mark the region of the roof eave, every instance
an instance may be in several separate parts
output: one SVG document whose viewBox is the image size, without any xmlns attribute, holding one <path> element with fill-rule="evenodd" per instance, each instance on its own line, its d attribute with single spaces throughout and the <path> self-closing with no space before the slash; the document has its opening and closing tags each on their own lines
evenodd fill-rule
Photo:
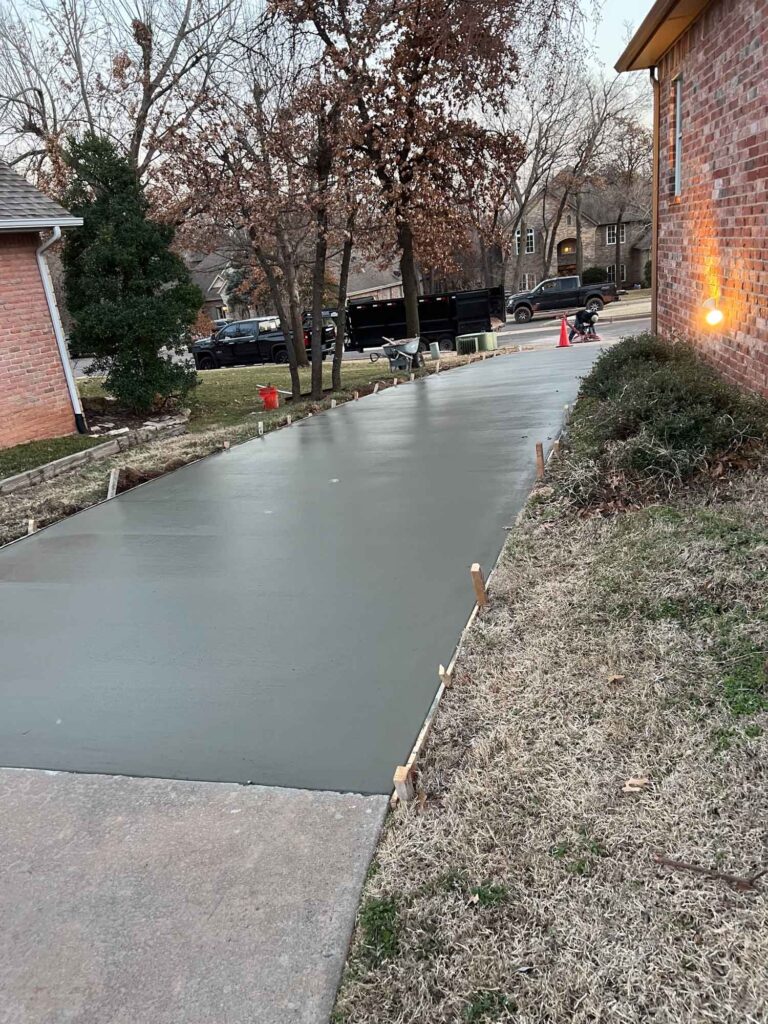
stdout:
<svg viewBox="0 0 768 1024">
<path fill-rule="evenodd" d="M 691 26 L 714 0 L 657 0 L 639 28 L 630 41 L 615 66 L 616 71 L 621 72 L 645 70 L 656 66 L 664 55 Z"/>
<path fill-rule="evenodd" d="M 71 217 L 51 218 L 0 218 L 0 231 L 34 231 L 58 227 L 63 228 L 83 226 L 83 218 Z"/>
</svg>

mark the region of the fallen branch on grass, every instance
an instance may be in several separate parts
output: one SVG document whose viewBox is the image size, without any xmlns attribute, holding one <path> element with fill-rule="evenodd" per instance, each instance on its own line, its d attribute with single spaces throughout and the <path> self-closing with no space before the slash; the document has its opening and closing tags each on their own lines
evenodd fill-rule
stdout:
<svg viewBox="0 0 768 1024">
<path fill-rule="evenodd" d="M 757 882 L 768 873 L 768 868 L 762 869 L 754 875 L 747 877 L 730 875 L 685 862 L 672 860 L 659 853 L 653 853 L 652 858 L 654 863 L 674 869 L 687 871 L 713 879 L 723 881 L 740 891 L 758 891 Z"/>
</svg>

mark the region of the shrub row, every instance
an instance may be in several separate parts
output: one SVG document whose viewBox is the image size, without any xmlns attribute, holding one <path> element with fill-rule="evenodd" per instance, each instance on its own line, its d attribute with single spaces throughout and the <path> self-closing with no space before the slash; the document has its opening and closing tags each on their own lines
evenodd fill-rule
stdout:
<svg viewBox="0 0 768 1024">
<path fill-rule="evenodd" d="M 703 362 L 687 344 L 666 342 L 646 333 L 626 340 L 600 355 L 591 373 L 584 379 L 572 423 L 568 457 L 557 471 L 558 482 L 579 505 L 610 504 L 622 505 L 669 493 L 674 487 L 702 475 L 722 473 L 725 469 L 753 457 L 768 441 L 768 403 L 727 383 L 715 370 Z"/>
</svg>

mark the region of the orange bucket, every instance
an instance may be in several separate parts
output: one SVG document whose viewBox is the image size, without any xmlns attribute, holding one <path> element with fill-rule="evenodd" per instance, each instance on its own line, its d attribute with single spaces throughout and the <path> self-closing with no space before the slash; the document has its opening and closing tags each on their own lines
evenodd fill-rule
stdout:
<svg viewBox="0 0 768 1024">
<path fill-rule="evenodd" d="M 268 385 L 269 386 L 259 388 L 259 395 L 263 402 L 264 408 L 266 410 L 275 410 L 279 408 L 279 392 L 275 387 Z"/>
</svg>

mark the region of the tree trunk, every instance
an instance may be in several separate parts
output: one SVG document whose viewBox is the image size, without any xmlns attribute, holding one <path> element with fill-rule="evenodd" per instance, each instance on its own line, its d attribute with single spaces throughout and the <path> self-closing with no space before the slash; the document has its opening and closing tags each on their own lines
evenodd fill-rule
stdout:
<svg viewBox="0 0 768 1024">
<path fill-rule="evenodd" d="M 346 305 L 348 284 L 353 246 L 353 235 L 355 216 L 353 212 L 347 217 L 346 232 L 343 246 L 339 280 L 336 327 L 337 331 L 334 351 L 332 373 L 332 387 L 334 391 L 340 390 L 342 385 L 341 378 L 342 364 L 346 331 L 347 309 Z"/>
<path fill-rule="evenodd" d="M 488 288 L 492 287 L 492 278 L 490 246 L 480 239 L 479 244 L 481 255 L 482 277 L 484 283 L 483 287 Z"/>
<path fill-rule="evenodd" d="M 544 256 L 544 277 L 549 278 L 556 237 L 568 199 L 568 192 L 564 191 L 557 208 L 555 219 L 551 227 L 551 232 Z"/>
<path fill-rule="evenodd" d="M 290 318 L 292 328 L 291 332 L 296 359 L 298 365 L 304 367 L 308 366 L 309 362 L 304 341 L 304 332 L 301 307 L 301 299 L 299 291 L 297 274 L 292 262 L 288 261 L 285 266 L 284 270 L 286 277 Z"/>
<path fill-rule="evenodd" d="M 576 272 L 581 277 L 584 271 L 582 219 L 581 212 L 581 194 L 577 193 L 575 199 L 576 231 Z"/>
<path fill-rule="evenodd" d="M 297 402 L 301 397 L 301 384 L 294 346 L 288 342 L 290 334 L 290 320 L 286 310 L 280 285 L 271 262 L 261 248 L 254 244 L 254 252 L 267 282 L 273 302 L 277 311 L 286 344 L 293 399 Z M 252 226 L 249 230 L 249 236 L 253 242 L 256 236 L 256 231 Z"/>
<path fill-rule="evenodd" d="M 314 168 L 317 188 L 315 216 L 315 252 L 312 283 L 312 321 L 311 344 L 312 368 L 312 399 L 321 401 L 323 392 L 323 373 L 322 356 L 324 327 L 322 315 L 325 283 L 328 242 L 328 186 L 333 160 L 333 155 L 326 116 L 324 112 L 320 116 L 318 123 L 317 148 Z"/>
<path fill-rule="evenodd" d="M 418 300 L 418 282 L 411 227 L 407 220 L 400 220 L 398 228 L 398 245 L 400 249 L 400 267 L 406 317 L 406 332 L 408 337 L 417 337 L 420 332 Z"/>
<path fill-rule="evenodd" d="M 327 252 L 327 235 L 328 219 L 325 201 L 321 200 L 316 211 L 316 233 L 315 252 L 312 283 L 312 317 L 311 350 L 312 368 L 311 372 L 312 388 L 312 398 L 317 401 L 322 400 L 323 390 L 323 371 L 322 354 L 324 325 L 322 316 Z"/>
<path fill-rule="evenodd" d="M 616 226 L 616 244 L 615 267 L 615 281 L 617 292 L 621 287 L 621 258 L 622 254 L 621 239 L 621 227 L 623 219 L 623 210 L 619 209 Z"/>
<path fill-rule="evenodd" d="M 513 291 L 518 292 L 522 290 L 522 264 L 524 256 L 525 245 L 525 241 L 527 230 L 527 225 L 525 219 L 521 218 L 518 229 L 520 233 L 516 256 L 515 271 L 515 279 Z M 517 234 L 513 235 L 516 239 Z"/>
</svg>

